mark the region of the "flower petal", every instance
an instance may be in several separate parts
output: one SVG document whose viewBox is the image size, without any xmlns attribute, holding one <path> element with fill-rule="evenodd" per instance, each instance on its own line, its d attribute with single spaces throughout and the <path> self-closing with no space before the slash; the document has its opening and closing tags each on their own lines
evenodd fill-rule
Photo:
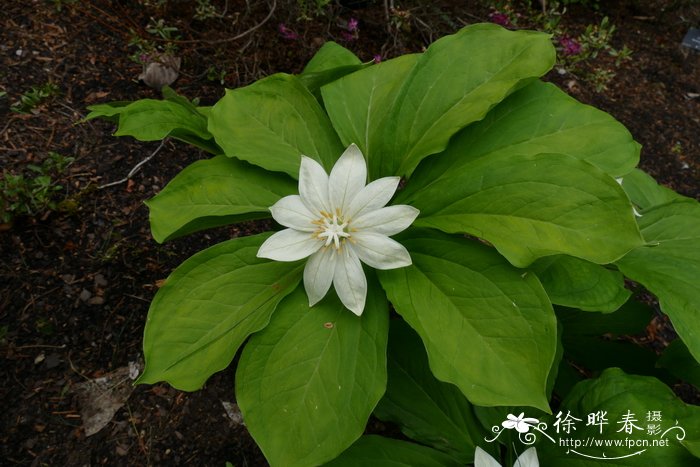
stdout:
<svg viewBox="0 0 700 467">
<path fill-rule="evenodd" d="M 269 208 L 274 219 L 283 226 L 306 232 L 312 232 L 316 230 L 316 226 L 311 223 L 319 218 L 312 214 L 303 202 L 299 195 L 291 195 L 282 198 Z"/>
<path fill-rule="evenodd" d="M 333 248 L 322 248 L 310 257 L 304 269 L 304 284 L 307 295 L 309 299 L 309 306 L 312 306 L 319 302 L 327 293 L 332 283 L 338 255 Z"/>
<path fill-rule="evenodd" d="M 299 191 L 302 201 L 314 216 L 321 211 L 329 212 L 330 208 L 328 202 L 328 176 L 322 166 L 314 160 L 306 156 L 302 156 L 299 179 Z"/>
<path fill-rule="evenodd" d="M 497 462 L 494 458 L 481 448 L 477 446 L 475 452 L 474 467 L 501 467 L 501 464 Z"/>
<path fill-rule="evenodd" d="M 526 450 L 519 456 L 514 464 L 514 467 L 539 467 L 539 462 L 535 447 L 531 447 Z"/>
<path fill-rule="evenodd" d="M 515 429 L 520 433 L 526 433 L 529 431 L 530 425 L 521 421 L 515 424 Z"/>
<path fill-rule="evenodd" d="M 334 271 L 333 282 L 337 294 L 344 306 L 358 316 L 362 314 L 365 305 L 367 290 L 367 284 L 363 269 L 359 259 L 353 247 L 346 243 L 344 247 L 339 252 Z"/>
<path fill-rule="evenodd" d="M 313 237 L 309 232 L 303 232 L 292 229 L 286 229 L 274 234 L 264 242 L 258 250 L 257 257 L 270 259 L 278 261 L 294 261 L 302 259 L 316 252 L 324 243 Z"/>
<path fill-rule="evenodd" d="M 355 144 L 351 144 L 341 156 L 335 164 L 330 174 L 328 187 L 330 203 L 330 207 L 341 209 L 341 211 L 346 212 L 350 203 L 355 197 L 365 186 L 367 179 L 367 169 L 365 160 L 360 150 Z"/>
<path fill-rule="evenodd" d="M 516 427 L 517 422 L 512 420 L 507 420 L 502 422 L 502 426 L 507 429 L 512 429 Z"/>
<path fill-rule="evenodd" d="M 390 201 L 397 188 L 400 181 L 400 177 L 385 177 L 374 181 L 365 186 L 350 203 L 349 207 L 346 214 L 346 220 L 353 219 L 362 215 L 367 212 L 373 211 L 383 207 Z"/>
<path fill-rule="evenodd" d="M 419 210 L 411 206 L 405 205 L 394 205 L 367 212 L 356 218 L 352 223 L 351 227 L 359 231 L 364 232 L 368 231 L 389 236 L 394 235 L 404 230 L 410 226 L 419 214 Z"/>
<path fill-rule="evenodd" d="M 408 266 L 412 264 L 411 258 L 408 252 L 404 246 L 392 239 L 384 235 L 371 232 L 357 232 L 352 235 L 353 246 L 361 261 L 374 268 L 382 270 L 393 269 Z"/>
</svg>

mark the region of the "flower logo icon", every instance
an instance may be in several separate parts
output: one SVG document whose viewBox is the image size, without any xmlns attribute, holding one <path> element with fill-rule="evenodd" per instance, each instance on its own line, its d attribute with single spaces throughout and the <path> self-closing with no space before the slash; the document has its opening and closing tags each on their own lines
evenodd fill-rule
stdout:
<svg viewBox="0 0 700 467">
<path fill-rule="evenodd" d="M 507 414 L 507 420 L 502 422 L 502 426 L 507 429 L 516 429 L 520 433 L 527 433 L 531 426 L 536 426 L 539 422 L 539 420 L 534 418 L 524 418 L 524 412 L 516 416 L 512 414 Z"/>
</svg>

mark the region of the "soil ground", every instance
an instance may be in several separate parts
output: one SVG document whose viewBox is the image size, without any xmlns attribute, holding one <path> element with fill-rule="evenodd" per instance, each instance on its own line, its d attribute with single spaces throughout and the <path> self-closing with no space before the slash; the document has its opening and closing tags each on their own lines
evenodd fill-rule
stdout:
<svg viewBox="0 0 700 467">
<path fill-rule="evenodd" d="M 232 369 L 216 374 L 199 393 L 182 393 L 164 384 L 136 387 L 106 426 L 93 436 L 86 436 L 82 383 L 105 376 L 127 396 L 131 389 L 124 368 L 142 361 L 141 340 L 147 309 L 160 281 L 192 253 L 242 232 L 261 228 L 255 224 L 200 233 L 159 246 L 150 235 L 145 200 L 153 196 L 186 165 L 207 155 L 177 142 L 169 142 L 127 182 L 110 186 L 156 150 L 159 145 L 110 136 L 115 128 L 106 121 L 79 123 L 90 103 L 160 97 L 137 79 L 142 67 L 128 57 L 137 52 L 133 37 L 166 44 L 147 31 L 150 18 L 164 19 L 166 25 L 178 27 L 177 53 L 182 59 L 181 75 L 173 86 L 180 93 L 209 105 L 223 95 L 224 88 L 241 86 L 278 71 L 298 73 L 324 40 L 337 40 L 368 62 L 377 54 L 385 58 L 420 50 L 432 41 L 470 23 L 488 21 L 491 11 L 486 1 L 401 2 L 400 13 L 387 18 L 383 2 L 361 1 L 333 3 L 320 15 L 299 5 L 314 5 L 314 1 L 212 1 L 218 16 L 195 20 L 197 1 L 71 0 L 3 0 L 0 15 L 0 90 L 8 93 L 0 99 L 0 165 L 5 172 L 27 174 L 27 164 L 39 164 L 53 152 L 76 159 L 56 180 L 63 186 L 60 207 L 0 226 L 0 353 L 2 414 L 0 418 L 0 465 L 223 465 L 227 460 L 238 466 L 266 465 L 263 457 L 239 420 L 228 416 L 223 403 L 234 403 Z M 641 167 L 662 183 L 690 197 L 700 198 L 700 53 L 679 46 L 685 32 L 700 23 L 700 7 L 695 1 L 600 1 L 600 11 L 574 3 L 561 21 L 574 34 L 608 16 L 617 29 L 612 46 L 630 48 L 634 53 L 616 69 L 613 58 L 603 54 L 576 74 L 552 72 L 548 77 L 580 100 L 604 109 L 624 123 L 643 146 Z M 51 82 L 60 90 L 25 115 L 9 110 L 22 93 Z M 599 92 L 584 73 L 587 67 L 611 68 L 617 75 Z M 350 40 L 342 27 L 350 17 L 359 19 L 359 34 Z M 517 3 L 524 26 L 535 11 Z M 299 35 L 296 39 L 284 38 L 278 29 L 281 23 Z"/>
</svg>

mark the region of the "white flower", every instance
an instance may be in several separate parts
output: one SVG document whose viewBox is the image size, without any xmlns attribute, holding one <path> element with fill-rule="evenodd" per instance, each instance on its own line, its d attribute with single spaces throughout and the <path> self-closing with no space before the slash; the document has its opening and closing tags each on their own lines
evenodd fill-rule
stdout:
<svg viewBox="0 0 700 467">
<path fill-rule="evenodd" d="M 304 284 L 311 307 L 326 295 L 332 283 L 343 304 L 358 316 L 363 313 L 368 285 L 360 262 L 381 270 L 404 267 L 411 264 L 410 254 L 401 244 L 389 238 L 410 226 L 420 212 L 407 204 L 385 207 L 397 189 L 401 177 L 381 178 L 366 185 L 367 169 L 363 155 L 357 146 L 352 144 L 343 152 L 328 176 L 319 163 L 302 155 L 299 180 L 299 195 L 288 196 L 281 199 L 270 208 L 273 218 L 288 229 L 273 234 L 259 249 L 257 256 L 279 261 L 296 261 L 310 256 L 304 271 Z"/>
<path fill-rule="evenodd" d="M 539 467 L 539 462 L 535 448 L 531 447 L 523 452 L 517 459 L 513 465 L 513 467 Z M 476 447 L 474 467 L 503 467 L 496 460 L 485 451 L 479 447 Z"/>
<path fill-rule="evenodd" d="M 540 420 L 533 418 L 524 418 L 524 412 L 517 417 L 512 414 L 508 414 L 506 421 L 502 422 L 502 426 L 507 429 L 511 429 L 515 428 L 519 433 L 527 433 L 531 425 L 536 425 Z"/>
</svg>

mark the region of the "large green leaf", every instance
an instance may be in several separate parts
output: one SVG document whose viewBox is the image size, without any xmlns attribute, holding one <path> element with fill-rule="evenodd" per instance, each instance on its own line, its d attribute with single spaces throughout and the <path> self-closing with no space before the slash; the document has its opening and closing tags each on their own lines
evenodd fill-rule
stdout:
<svg viewBox="0 0 700 467">
<path fill-rule="evenodd" d="M 307 64 L 303 70 L 300 76 L 327 71 L 341 67 L 349 66 L 362 65 L 360 59 L 352 52 L 346 48 L 332 41 L 327 41 L 321 47 Z"/>
<path fill-rule="evenodd" d="M 623 336 L 637 335 L 644 332 L 653 315 L 653 311 L 648 306 L 632 300 L 613 313 L 605 314 L 593 313 L 559 307 L 554 308 L 562 328 L 562 342 L 566 361 L 574 364 L 578 369 L 585 368 L 591 371 L 598 372 L 610 367 L 619 367 L 628 372 L 653 376 L 666 376 L 655 367 L 656 354 L 650 349 L 640 346 Z"/>
<path fill-rule="evenodd" d="M 443 151 L 452 135 L 469 124 L 483 118 L 489 110 L 520 86 L 532 79 L 541 76 L 551 69 L 555 60 L 555 52 L 548 35 L 529 31 L 511 31 L 488 23 L 465 27 L 456 34 L 442 38 L 431 45 L 422 56 L 403 86 L 382 139 L 381 149 L 391 155 L 392 159 L 386 174 L 410 175 L 423 157 Z"/>
<path fill-rule="evenodd" d="M 114 136 L 131 136 L 141 141 L 151 141 L 160 140 L 166 137 L 175 129 L 185 129 L 203 139 L 212 138 L 207 129 L 207 121 L 205 117 L 175 102 L 164 100 L 142 99 L 125 106 L 120 113 L 119 126 Z"/>
<path fill-rule="evenodd" d="M 672 375 L 681 380 L 693 384 L 696 388 L 700 389 L 700 365 L 693 357 L 687 348 L 680 339 L 676 339 L 666 347 L 657 362 L 657 366 L 668 370 Z"/>
<path fill-rule="evenodd" d="M 470 164 L 472 160 L 483 157 L 494 157 L 504 154 L 531 155 L 542 153 L 566 154 L 591 163 L 610 175 L 616 177 L 628 173 L 639 161 L 640 145 L 635 142 L 627 129 L 607 113 L 577 101 L 552 84 L 536 81 L 510 96 L 493 109 L 484 119 L 466 128 L 456 135 L 444 153 L 426 160 L 416 171 L 407 190 L 415 190 L 425 186 L 445 173 L 461 170 L 461 166 Z"/>
<path fill-rule="evenodd" d="M 320 88 L 324 85 L 365 67 L 365 66 L 355 54 L 335 42 L 330 41 L 325 43 L 308 63 L 302 72 L 298 77 L 301 81 L 317 99 L 321 100 Z"/>
<path fill-rule="evenodd" d="M 354 143 L 360 148 L 368 163 L 370 179 L 375 179 L 387 174 L 389 169 L 383 168 L 382 164 L 389 162 L 384 154 L 380 150 L 381 139 L 385 132 L 384 128 L 391 117 L 390 112 L 408 75 L 419 59 L 420 55 L 406 55 L 374 65 L 333 82 L 321 88 L 323 99 L 332 122 L 344 145 Z"/>
<path fill-rule="evenodd" d="M 559 323 L 564 323 L 566 334 L 574 334 L 582 336 L 601 336 L 605 334 L 610 336 L 631 335 L 644 333 L 653 316 L 653 311 L 649 306 L 634 300 L 630 300 L 614 313 L 605 314 L 595 313 L 595 314 L 562 307 L 555 307 Z"/>
<path fill-rule="evenodd" d="M 452 135 L 462 128 L 484 117 L 491 108 L 524 83 L 547 72 L 554 63 L 555 53 L 548 35 L 525 31 L 509 31 L 493 24 L 479 24 L 464 28 L 459 32 L 436 41 L 417 59 L 402 58 L 402 66 L 389 62 L 348 76 L 323 88 L 322 93 L 330 116 L 344 143 L 354 142 L 367 152 L 368 160 L 379 159 L 378 163 L 369 165 L 371 178 L 389 175 L 410 175 L 421 159 L 444 149 Z M 381 95 L 374 106 L 365 105 L 378 87 Z M 392 79 L 386 80 L 392 68 L 399 72 Z M 365 91 L 358 100 L 357 88 Z"/>
<path fill-rule="evenodd" d="M 484 435 L 474 414 L 472 406 L 456 386 L 437 380 L 430 370 L 424 347 L 418 335 L 402 320 L 392 320 L 389 338 L 388 367 L 388 378 L 387 391 L 375 410 L 375 416 L 383 420 L 397 423 L 405 435 L 417 441 L 434 447 L 465 463 L 473 460 L 475 447 L 480 444 Z"/>
<path fill-rule="evenodd" d="M 361 436 L 370 415 L 384 391 L 386 384 L 386 352 L 388 329 L 388 304 L 375 279 L 370 278 L 366 307 L 361 317 L 355 316 L 344 307 L 334 294 L 310 309 L 307 296 L 301 287 L 281 303 L 269 326 L 251 338 L 243 351 L 236 375 L 236 396 L 247 426 L 271 465 L 298 466 L 317 465 L 335 458 Z"/>
<path fill-rule="evenodd" d="M 357 440 L 354 444 L 333 461 L 324 465 L 328 467 L 442 467 L 461 467 L 463 464 L 441 452 L 424 446 L 404 441 L 373 435 L 366 435 Z"/>
<path fill-rule="evenodd" d="M 256 253 L 268 234 L 229 240 L 202 251 L 182 263 L 168 278 L 151 303 L 146 324 L 144 338 L 145 370 L 137 382 L 150 384 L 165 380 L 178 389 L 190 391 L 199 389 L 212 374 L 225 368 L 232 360 L 238 348 L 248 336 L 266 326 L 278 302 L 295 288 L 301 278 L 302 264 L 275 262 L 257 258 Z"/>
<path fill-rule="evenodd" d="M 540 259 L 533 264 L 532 268 L 537 275 L 553 304 L 576 308 L 587 311 L 611 312 L 617 310 L 629 297 L 631 293 L 624 286 L 624 276 L 617 271 L 576 258 L 563 255 L 558 255 Z"/>
<path fill-rule="evenodd" d="M 422 212 L 414 225 L 433 227 L 449 233 L 464 232 L 483 238 L 490 242 L 515 266 L 525 267 L 540 257 L 558 254 L 566 254 L 597 263 L 608 263 L 616 260 L 632 249 L 643 243 L 627 196 L 614 179 L 585 161 L 563 154 L 533 154 L 523 155 L 502 153 L 489 157 L 475 159 L 455 170 L 445 173 L 423 189 L 398 195 L 397 202 L 413 205 Z"/>
<path fill-rule="evenodd" d="M 171 90 L 164 89 L 165 100 L 143 99 L 132 102 L 115 102 L 107 104 L 99 104 L 87 107 L 91 111 L 85 119 L 104 118 L 118 121 L 118 126 L 115 136 L 131 136 L 140 141 L 157 141 L 169 136 L 183 141 L 198 147 L 213 154 L 220 154 L 221 150 L 212 139 L 212 135 L 207 130 L 207 117 L 185 98 L 176 94 Z"/>
<path fill-rule="evenodd" d="M 246 87 L 227 91 L 225 96 L 210 111 L 208 128 L 227 156 L 245 160 L 268 170 L 284 172 L 297 179 L 302 154 L 316 159 L 329 171 L 344 149 L 319 103 L 297 77 L 284 74 L 275 74 Z"/>
<path fill-rule="evenodd" d="M 633 203 L 643 212 L 647 209 L 674 201 L 690 199 L 677 193 L 670 189 L 660 185 L 650 176 L 640 169 L 635 169 L 621 178 L 621 185 Z"/>
<path fill-rule="evenodd" d="M 545 389 L 547 377 L 553 362 L 556 346 L 556 323 L 554 314 L 546 294 L 535 275 L 516 269 L 491 248 L 476 242 L 453 237 L 434 231 L 412 231 L 400 239 L 412 255 L 413 265 L 404 268 L 380 272 L 380 281 L 394 307 L 420 336 L 426 348 L 431 368 L 437 379 L 455 384 L 475 405 L 526 405 L 549 410 Z"/>
<path fill-rule="evenodd" d="M 638 220 L 643 236 L 650 245 L 635 249 L 617 262 L 618 267 L 628 277 L 640 283 L 657 296 L 662 310 L 670 317 L 675 329 L 697 361 L 700 361 L 700 289 L 697 282 L 700 277 L 700 204 L 693 200 L 685 201 L 681 200 L 648 209 Z"/>
<path fill-rule="evenodd" d="M 540 435 L 537 449 L 542 465 L 556 467 L 621 466 L 693 466 L 699 463 L 690 452 L 696 452 L 700 441 L 700 408 L 684 404 L 669 388 L 655 378 L 629 375 L 616 368 L 606 370 L 598 379 L 580 382 L 563 402 L 560 409 L 565 416 L 568 412 L 582 421 L 575 422 L 575 430 L 568 434 L 561 431 L 558 435 L 550 424 L 548 434 L 554 438 L 554 443 Z M 601 411 L 606 412 L 605 416 L 607 423 L 602 425 L 587 425 L 589 415 Z M 630 427 L 632 432 L 628 434 L 624 428 L 623 417 L 629 413 L 634 420 L 633 424 L 641 429 Z M 572 442 L 578 440 L 582 446 L 560 445 L 558 440 Z M 660 421 L 647 419 L 655 411 L 662 417 Z M 648 432 L 649 425 L 659 426 L 659 430 L 654 435 Z M 667 440 L 667 445 L 653 446 L 654 440 Z M 685 439 L 681 441 L 676 437 L 685 435 Z M 627 447 L 626 442 L 633 446 Z"/>
<path fill-rule="evenodd" d="M 240 220 L 265 217 L 269 216 L 269 207 L 282 197 L 298 192 L 296 183 L 284 174 L 271 173 L 245 162 L 223 156 L 218 156 L 211 159 L 198 161 L 192 164 L 179 173 L 159 194 L 146 202 L 150 210 L 150 221 L 152 233 L 157 242 L 161 242 L 196 231 L 217 226 L 226 225 Z"/>
</svg>

